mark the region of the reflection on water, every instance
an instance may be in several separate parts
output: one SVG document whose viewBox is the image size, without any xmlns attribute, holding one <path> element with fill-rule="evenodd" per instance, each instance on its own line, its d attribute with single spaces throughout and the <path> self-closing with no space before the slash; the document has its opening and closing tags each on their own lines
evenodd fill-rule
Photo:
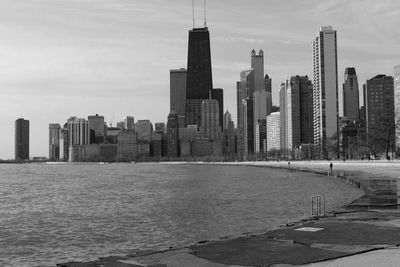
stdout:
<svg viewBox="0 0 400 267">
<path fill-rule="evenodd" d="M 215 239 L 225 236 L 236 236 L 244 232 L 261 231 L 292 221 L 309 216 L 310 210 L 310 199 L 312 195 L 325 195 L 327 209 L 331 210 L 350 202 L 361 195 L 361 191 L 347 185 L 338 179 L 307 173 L 296 173 L 273 169 L 224 166 L 147 164 L 61 165 L 41 165 L 37 164 L 7 165 L 0 165 L 0 266 L 53 266 L 57 263 L 71 261 L 87 261 L 110 255 L 124 255 L 145 249 L 164 249 L 170 246 L 186 246 L 201 240 Z"/>
</svg>

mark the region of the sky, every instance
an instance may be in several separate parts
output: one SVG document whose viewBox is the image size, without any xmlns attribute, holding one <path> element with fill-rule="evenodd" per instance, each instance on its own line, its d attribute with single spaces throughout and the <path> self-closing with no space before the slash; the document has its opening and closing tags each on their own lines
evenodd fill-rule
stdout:
<svg viewBox="0 0 400 267">
<path fill-rule="evenodd" d="M 188 31 L 192 28 L 192 0 L 0 0 L 0 137 L 0 159 L 14 158 L 14 138 L 15 120 L 21 117 L 30 120 L 30 156 L 48 156 L 48 123 L 64 124 L 69 117 L 74 116 L 86 118 L 90 115 L 99 114 L 114 125 L 126 115 L 133 115 L 136 120 L 149 119 L 153 122 L 166 122 L 169 109 L 169 69 L 186 68 L 187 56 Z M 214 88 L 224 88 L 224 109 L 229 111 L 236 119 L 236 83 L 240 77 L 240 72 L 250 68 L 250 51 L 264 49 L 265 72 L 273 79 L 273 103 L 279 105 L 278 94 L 280 83 L 294 75 L 312 75 L 312 56 L 311 41 L 317 34 L 321 26 L 332 25 L 337 32 L 339 83 L 339 104 L 341 108 L 341 89 L 345 67 L 356 67 L 360 86 L 368 79 L 378 74 L 393 75 L 393 67 L 400 64 L 400 0 L 246 0 L 207 1 L 207 23 L 210 33 Z M 195 25 L 200 28 L 203 24 L 203 0 L 195 0 Z"/>
</svg>

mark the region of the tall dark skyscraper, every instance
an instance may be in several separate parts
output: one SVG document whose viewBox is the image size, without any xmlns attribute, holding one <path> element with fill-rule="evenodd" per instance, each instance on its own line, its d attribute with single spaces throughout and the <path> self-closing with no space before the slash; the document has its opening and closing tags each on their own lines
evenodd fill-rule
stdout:
<svg viewBox="0 0 400 267">
<path fill-rule="evenodd" d="M 209 91 L 213 89 L 212 76 L 211 62 L 210 41 L 209 32 L 207 27 L 203 28 L 195 28 L 189 31 L 188 55 L 187 68 L 186 93 L 186 99 L 208 99 L 209 95 Z"/>
<path fill-rule="evenodd" d="M 201 104 L 204 99 L 208 99 L 210 94 L 213 90 L 212 75 L 211 62 L 210 41 L 209 32 L 207 27 L 202 28 L 194 28 L 189 31 L 188 56 L 186 79 L 186 106 L 185 111 L 186 121 L 186 125 L 196 125 L 200 126 L 201 122 Z"/>
<path fill-rule="evenodd" d="M 345 69 L 343 88 L 343 114 L 348 120 L 353 121 L 359 121 L 359 89 L 357 77 L 355 68 L 350 67 Z"/>
<path fill-rule="evenodd" d="M 24 160 L 29 159 L 29 120 L 26 120 L 22 118 L 20 118 L 15 121 L 15 160 Z"/>
<path fill-rule="evenodd" d="M 394 80 L 392 76 L 387 76 L 383 74 L 374 77 L 366 81 L 365 91 L 366 119 L 367 135 L 369 144 L 375 146 L 375 151 L 378 152 L 389 151 L 387 150 L 393 151 L 395 142 L 395 118 L 394 95 Z"/>
</svg>

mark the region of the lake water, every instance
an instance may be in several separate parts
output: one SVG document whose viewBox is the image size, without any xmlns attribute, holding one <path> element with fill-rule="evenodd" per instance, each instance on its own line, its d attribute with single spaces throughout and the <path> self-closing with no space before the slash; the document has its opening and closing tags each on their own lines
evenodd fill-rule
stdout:
<svg viewBox="0 0 400 267">
<path fill-rule="evenodd" d="M 87 261 L 110 255 L 123 255 L 146 249 L 164 249 L 170 247 L 189 245 L 199 241 L 227 236 L 236 236 L 246 232 L 260 232 L 310 215 L 310 197 L 315 194 L 325 194 L 327 210 L 335 209 L 361 196 L 362 192 L 332 177 L 324 177 L 314 174 L 264 168 L 226 166 L 174 164 L 116 164 L 58 165 L 34 164 L 12 165 L 0 164 L 0 266 L 10 265 L 19 266 L 53 266 L 57 263 L 71 261 Z"/>
</svg>

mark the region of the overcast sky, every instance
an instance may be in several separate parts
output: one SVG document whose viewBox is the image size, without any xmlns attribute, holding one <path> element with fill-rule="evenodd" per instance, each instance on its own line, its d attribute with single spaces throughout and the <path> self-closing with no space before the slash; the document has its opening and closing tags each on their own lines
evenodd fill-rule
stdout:
<svg viewBox="0 0 400 267">
<path fill-rule="evenodd" d="M 188 30 L 192 27 L 192 0 L 0 0 L 0 133 L 0 158 L 14 158 L 14 123 L 17 118 L 22 117 L 30 120 L 30 156 L 48 156 L 48 123 L 63 123 L 71 116 L 86 117 L 97 113 L 105 116 L 107 122 L 113 121 L 113 125 L 127 115 L 133 115 L 136 119 L 149 119 L 153 122 L 166 121 L 169 110 L 169 69 L 186 67 Z M 296 0 L 207 0 L 207 25 L 210 29 L 214 88 L 223 87 L 225 106 L 236 120 L 236 84 L 240 71 L 250 68 L 250 50 L 263 48 L 265 60 L 265 70 L 273 80 L 273 103 L 278 104 L 279 83 L 293 75 L 311 75 L 312 65 L 312 52 L 310 44 L 322 25 L 332 25 L 337 31 L 339 79 L 339 93 L 343 79 L 344 67 L 355 66 L 361 84 L 378 73 L 393 75 L 393 66 L 400 64 L 400 1 L 396 0 Z M 202 26 L 203 20 L 202 0 L 196 0 L 196 26 Z"/>
</svg>

